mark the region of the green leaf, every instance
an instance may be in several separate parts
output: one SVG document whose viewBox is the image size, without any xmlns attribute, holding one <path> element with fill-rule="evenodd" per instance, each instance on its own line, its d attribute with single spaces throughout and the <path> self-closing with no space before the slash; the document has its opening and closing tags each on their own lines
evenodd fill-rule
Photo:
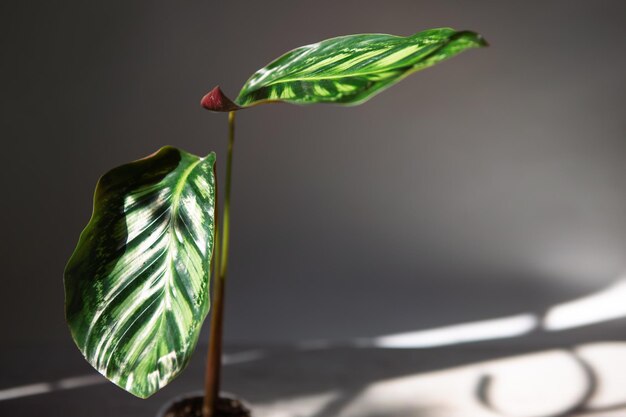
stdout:
<svg viewBox="0 0 626 417">
<path fill-rule="evenodd" d="M 165 147 L 149 157 L 115 168 L 104 175 L 97 184 L 92 218 L 82 233 L 77 246 L 65 269 L 66 318 L 75 342 L 90 364 L 118 386 L 141 398 L 150 396 L 177 376 L 188 362 L 197 342 L 201 326 L 209 310 L 209 289 L 210 267 L 214 241 L 215 180 L 214 173 L 215 153 L 201 158 L 171 147 Z"/>
<path fill-rule="evenodd" d="M 363 34 L 338 37 L 292 50 L 256 72 L 245 84 L 234 102 L 225 97 L 218 88 L 205 96 L 202 101 L 203 107 L 215 111 L 229 111 L 269 102 L 287 102 L 296 104 L 333 103 L 345 105 L 354 105 L 362 103 L 416 71 L 426 68 L 468 49 L 487 45 L 480 35 L 469 31 L 458 31 L 448 28 L 441 28 L 422 32 L 406 37 L 382 34 Z"/>
</svg>

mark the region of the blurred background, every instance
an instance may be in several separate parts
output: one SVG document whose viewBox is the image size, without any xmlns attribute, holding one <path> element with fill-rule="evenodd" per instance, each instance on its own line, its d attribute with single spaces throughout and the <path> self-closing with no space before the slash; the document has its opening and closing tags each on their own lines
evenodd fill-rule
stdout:
<svg viewBox="0 0 626 417">
<path fill-rule="evenodd" d="M 4 1 L 0 4 L 1 92 L 0 130 L 3 144 L 2 273 L 0 296 L 0 390 L 92 372 L 72 342 L 63 317 L 63 268 L 91 214 L 92 194 L 97 178 L 111 168 L 149 154 L 167 144 L 198 154 L 217 151 L 219 164 L 225 160 L 226 115 L 205 112 L 198 100 L 216 84 L 233 97 L 252 73 L 289 49 L 343 34 L 376 32 L 406 35 L 442 25 L 479 31 L 492 47 L 471 51 L 415 75 L 359 107 L 271 105 L 239 113 L 233 178 L 232 247 L 227 294 L 225 337 L 229 347 L 280 348 L 287 346 L 347 346 L 424 348 L 508 337 L 497 349 L 532 350 L 626 338 L 626 287 L 620 277 L 626 269 L 626 81 L 626 4 L 621 1 L 412 1 L 220 2 L 201 1 L 71 2 Z M 32 398 L 0 402 L 0 408 L 21 416 Z M 109 391 L 129 402 L 136 401 L 112 386 Z M 457 364 L 499 356 L 489 353 Z M 161 404 L 173 391 L 158 398 Z M 41 396 L 40 405 L 53 397 Z"/>
</svg>

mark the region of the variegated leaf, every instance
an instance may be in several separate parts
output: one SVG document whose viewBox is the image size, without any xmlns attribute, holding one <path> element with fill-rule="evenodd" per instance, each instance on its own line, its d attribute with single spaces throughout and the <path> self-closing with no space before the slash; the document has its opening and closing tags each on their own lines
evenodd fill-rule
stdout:
<svg viewBox="0 0 626 417">
<path fill-rule="evenodd" d="M 171 381 L 186 366 L 195 347 L 201 326 L 209 310 L 209 277 L 214 238 L 215 183 L 214 174 L 215 153 L 201 158 L 171 147 L 166 147 L 151 156 L 111 170 L 100 179 L 96 188 L 92 218 L 82 233 L 77 246 L 65 269 L 66 318 L 75 341 L 85 357 L 96 369 L 117 385 L 139 397 L 146 398 Z"/>
<path fill-rule="evenodd" d="M 245 84 L 233 103 L 217 87 L 204 97 L 201 103 L 206 109 L 217 111 L 230 111 L 263 103 L 280 101 L 297 104 L 330 103 L 353 105 L 362 103 L 416 71 L 426 68 L 470 48 L 485 46 L 486 43 L 480 35 L 469 31 L 458 31 L 448 28 L 441 28 L 422 32 L 406 37 L 383 34 L 365 34 L 342 36 L 292 50 L 256 72 Z"/>
</svg>

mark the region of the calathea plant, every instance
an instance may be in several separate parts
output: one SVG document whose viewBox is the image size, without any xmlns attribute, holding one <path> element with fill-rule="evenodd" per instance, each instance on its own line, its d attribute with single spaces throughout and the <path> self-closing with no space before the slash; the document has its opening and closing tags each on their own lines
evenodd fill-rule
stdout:
<svg viewBox="0 0 626 417">
<path fill-rule="evenodd" d="M 474 32 L 443 28 L 429 30 L 405 37 L 382 34 L 363 34 L 338 37 L 292 50 L 256 72 L 244 85 L 235 100 L 229 100 L 217 86 L 200 103 L 208 110 L 228 113 L 229 137 L 221 216 L 222 226 L 218 227 L 218 195 L 214 153 L 200 157 L 172 147 L 165 147 L 150 156 L 113 169 L 102 176 L 96 187 L 92 214 L 65 269 L 66 318 L 74 341 L 91 365 L 116 385 L 141 398 L 150 396 L 174 379 L 188 363 L 196 345 L 202 324 L 212 303 L 212 316 L 203 410 L 203 416 L 215 416 L 218 399 L 225 281 L 227 273 L 229 239 L 231 172 L 236 112 L 262 103 L 283 102 L 298 104 L 331 103 L 346 105 L 360 104 L 411 74 L 471 48 L 485 46 L 486 42 Z"/>
</svg>

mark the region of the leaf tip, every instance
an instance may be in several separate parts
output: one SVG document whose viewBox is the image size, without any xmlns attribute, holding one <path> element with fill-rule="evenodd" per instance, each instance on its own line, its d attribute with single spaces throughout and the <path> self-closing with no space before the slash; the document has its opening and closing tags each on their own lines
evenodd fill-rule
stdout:
<svg viewBox="0 0 626 417">
<path fill-rule="evenodd" d="M 486 47 L 490 46 L 488 42 L 481 34 L 467 30 L 457 32 L 454 38 L 467 38 L 471 40 L 475 47 Z"/>
<path fill-rule="evenodd" d="M 490 45 L 489 43 L 482 35 L 478 34 L 477 37 L 477 42 L 480 47 L 489 47 Z"/>
<path fill-rule="evenodd" d="M 214 88 L 202 98 L 200 103 L 202 107 L 210 111 L 219 112 L 228 112 L 238 110 L 242 108 L 237 105 L 224 94 L 219 86 L 217 86 Z"/>
</svg>

